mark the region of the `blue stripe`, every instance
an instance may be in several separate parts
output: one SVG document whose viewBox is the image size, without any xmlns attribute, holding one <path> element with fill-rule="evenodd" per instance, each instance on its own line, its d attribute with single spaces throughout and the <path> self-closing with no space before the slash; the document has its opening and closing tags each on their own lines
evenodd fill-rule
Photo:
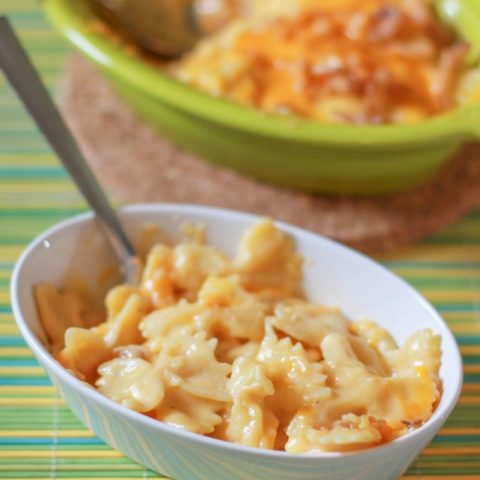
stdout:
<svg viewBox="0 0 480 480">
<path fill-rule="evenodd" d="M 467 355 L 463 356 L 463 363 L 466 365 L 476 365 L 480 364 L 480 358 L 477 354 L 477 356 L 465 356 Z"/>
<path fill-rule="evenodd" d="M 33 357 L 29 358 L 3 359 L 0 355 L 0 367 L 6 366 L 17 367 L 30 367 L 34 366 L 35 367 L 40 365 Z M 31 355 L 31 352 L 28 353 Z"/>
<path fill-rule="evenodd" d="M 470 346 L 468 345 L 475 346 L 480 345 L 480 337 L 478 334 L 477 336 L 471 335 L 455 335 L 458 344 L 462 346 Z"/>
<path fill-rule="evenodd" d="M 45 177 L 49 179 L 49 181 L 52 177 L 59 178 L 67 178 L 67 175 L 64 169 L 60 167 L 51 167 L 37 168 L 28 167 L 24 168 L 0 168 L 0 177 L 5 180 L 19 178 L 23 179 L 33 177 L 35 178 L 40 177 Z"/>
<path fill-rule="evenodd" d="M 434 307 L 441 312 L 468 312 L 477 313 L 477 308 L 475 304 L 469 303 L 451 303 L 453 302 L 445 303 L 433 302 Z M 480 331 L 480 325 L 479 328 Z"/>
<path fill-rule="evenodd" d="M 53 384 L 48 377 L 16 377 L 8 378 L 2 377 L 0 380 L 0 386 L 50 386 Z"/>
<path fill-rule="evenodd" d="M 3 347 L 23 347 L 27 346 L 26 342 L 21 337 L 17 336 L 14 337 L 10 336 L 0 336 L 0 346 Z"/>
</svg>

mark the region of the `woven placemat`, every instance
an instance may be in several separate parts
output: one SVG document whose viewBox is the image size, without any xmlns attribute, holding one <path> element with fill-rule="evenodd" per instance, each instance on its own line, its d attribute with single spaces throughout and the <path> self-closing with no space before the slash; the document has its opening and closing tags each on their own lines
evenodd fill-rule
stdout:
<svg viewBox="0 0 480 480">
<path fill-rule="evenodd" d="M 461 216 L 471 208 L 480 204 L 480 145 L 468 145 L 428 183 L 406 192 L 375 198 L 358 198 L 319 196 L 292 191 L 257 182 L 227 169 L 217 167 L 188 153 L 179 150 L 135 116 L 119 98 L 101 74 L 87 60 L 75 55 L 68 63 L 62 89 L 61 106 L 88 160 L 104 187 L 123 202 L 174 202 L 203 204 L 247 211 L 279 219 L 317 232 L 364 250 L 375 251 L 391 249 L 433 233 Z"/>
</svg>

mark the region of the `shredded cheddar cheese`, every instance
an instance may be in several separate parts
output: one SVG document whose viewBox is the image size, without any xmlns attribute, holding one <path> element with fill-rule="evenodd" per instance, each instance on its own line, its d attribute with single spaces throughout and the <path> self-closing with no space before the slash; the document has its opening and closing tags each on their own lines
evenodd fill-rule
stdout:
<svg viewBox="0 0 480 480">
<path fill-rule="evenodd" d="M 177 78 L 213 95 L 222 97 L 272 113 L 293 115 L 335 123 L 413 123 L 441 113 L 456 106 L 462 96 L 463 78 L 469 71 L 464 63 L 469 46 L 460 40 L 436 18 L 431 0 L 294 0 L 279 2 L 246 0 L 243 17 L 232 21 L 218 33 L 206 38 L 193 51 L 170 68 Z"/>
</svg>

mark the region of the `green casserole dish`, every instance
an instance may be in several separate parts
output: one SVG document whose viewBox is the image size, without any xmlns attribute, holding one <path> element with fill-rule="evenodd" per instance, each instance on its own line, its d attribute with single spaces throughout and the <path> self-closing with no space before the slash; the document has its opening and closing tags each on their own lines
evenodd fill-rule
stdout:
<svg viewBox="0 0 480 480">
<path fill-rule="evenodd" d="M 299 190 L 332 194 L 378 195 L 405 189 L 417 185 L 429 178 L 466 142 L 480 140 L 480 103 L 462 105 L 441 115 L 414 124 L 372 125 L 324 124 L 316 121 L 272 115 L 203 93 L 174 79 L 160 68 L 127 51 L 104 36 L 93 32 L 90 26 L 95 17 L 86 0 L 45 0 L 45 7 L 50 20 L 63 35 L 86 56 L 101 67 L 118 92 L 139 115 L 156 127 L 175 144 L 210 161 L 264 181 Z M 453 25 L 457 32 L 471 44 L 471 59 L 480 53 L 480 2 L 476 0 L 438 0 L 437 8 L 442 19 Z M 137 168 L 132 158 L 132 168 Z"/>
</svg>

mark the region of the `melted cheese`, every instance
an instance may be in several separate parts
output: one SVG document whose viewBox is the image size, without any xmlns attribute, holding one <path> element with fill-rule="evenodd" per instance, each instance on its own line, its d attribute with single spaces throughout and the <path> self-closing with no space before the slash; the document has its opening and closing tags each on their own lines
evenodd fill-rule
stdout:
<svg viewBox="0 0 480 480">
<path fill-rule="evenodd" d="M 351 322 L 340 310 L 312 304 L 301 296 L 301 259 L 292 240 L 265 219 L 245 233 L 234 259 L 228 259 L 212 247 L 188 243 L 173 247 L 162 244 L 153 247 L 148 257 L 140 287 L 117 286 L 106 297 L 107 319 L 92 328 L 82 320 L 88 312 L 79 313 L 78 297 L 67 289 L 60 292 L 45 284 L 35 290 L 41 318 L 53 341 L 65 332 L 65 344 L 58 355 L 58 360 L 80 378 L 116 402 L 176 427 L 253 447 L 285 450 L 296 453 L 319 451 L 348 451 L 372 447 L 389 441 L 428 421 L 441 395 L 438 373 L 441 355 L 439 338 L 428 329 L 413 333 L 400 348 L 390 334 L 372 321 Z"/>
</svg>

